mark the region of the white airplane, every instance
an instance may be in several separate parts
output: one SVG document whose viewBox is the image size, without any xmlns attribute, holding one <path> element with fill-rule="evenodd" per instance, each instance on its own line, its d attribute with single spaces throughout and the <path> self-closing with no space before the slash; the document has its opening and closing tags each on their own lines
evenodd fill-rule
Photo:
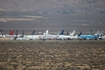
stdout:
<svg viewBox="0 0 105 70">
<path fill-rule="evenodd" d="M 34 32 L 33 30 L 33 33 L 31 35 L 27 35 L 25 36 L 26 40 L 37 40 L 45 38 L 44 37 L 44 35 L 34 35 L 35 30 Z"/>
<path fill-rule="evenodd" d="M 33 35 L 35 34 L 35 30 L 33 30 L 33 32 L 29 35 L 24 35 L 24 31 L 23 29 L 23 33 L 15 36 L 14 40 L 36 40 L 43 39 L 43 35 Z"/>
<path fill-rule="evenodd" d="M 70 32 L 70 36 L 74 36 L 75 34 L 75 29 L 71 34 Z"/>
<path fill-rule="evenodd" d="M 11 40 L 15 40 L 20 39 L 18 38 L 22 35 L 20 34 L 18 34 L 18 30 L 17 29 L 15 34 L 14 35 L 14 30 L 10 31 L 10 33 L 5 35 L 5 37 L 9 38 Z"/>
<path fill-rule="evenodd" d="M 49 40 L 53 40 L 58 38 L 60 36 L 58 35 L 63 35 L 64 34 L 64 30 L 60 31 L 62 32 L 56 35 L 53 35 L 49 34 L 49 30 L 46 30 L 46 32 L 44 36 L 45 39 Z"/>
<path fill-rule="evenodd" d="M 71 33 L 69 34 L 71 35 L 59 35 L 57 39 L 58 40 L 65 40 L 70 39 L 68 40 L 74 39 L 78 39 L 78 35 L 75 35 L 75 30 Z"/>
<path fill-rule="evenodd" d="M 105 31 L 102 31 L 98 34 L 101 36 L 105 35 L 102 33 Z"/>
<path fill-rule="evenodd" d="M 96 34 L 93 34 L 97 36 L 99 35 L 99 29 Z"/>
<path fill-rule="evenodd" d="M 26 40 L 37 40 L 41 39 L 43 35 L 27 35 L 26 38 Z"/>
<path fill-rule="evenodd" d="M 68 38 L 69 40 L 78 39 L 79 38 L 78 35 L 73 35 L 75 36 L 69 36 Z"/>
<path fill-rule="evenodd" d="M 75 36 L 75 30 L 71 33 L 70 34 L 70 35 L 68 39 L 72 40 L 73 39 L 78 39 L 79 37 L 78 36 L 80 35 L 76 34 Z"/>
<path fill-rule="evenodd" d="M 101 31 L 100 33 L 99 29 L 96 34 L 93 34 L 99 38 L 96 38 L 100 40 L 104 39 L 104 35 L 103 32 L 105 31 Z"/>
<path fill-rule="evenodd" d="M 0 34 L 0 38 L 4 38 L 5 36 L 6 35 Z"/>
<path fill-rule="evenodd" d="M 14 40 L 26 40 L 26 36 L 28 35 L 24 35 L 24 29 L 22 33 L 23 34 L 18 34 L 18 30 L 17 29 L 15 36 L 14 34 L 12 38 L 9 39 Z M 32 31 L 31 35 L 34 35 L 35 31 L 34 29 L 33 32 Z"/>
<path fill-rule="evenodd" d="M 99 35 L 100 37 L 101 35 L 101 39 L 105 40 L 105 36 L 103 32 L 105 31 L 101 31 Z"/>
<path fill-rule="evenodd" d="M 101 37 L 103 38 L 101 39 L 105 40 L 105 35 Z"/>
<path fill-rule="evenodd" d="M 24 29 L 21 35 L 16 35 L 18 36 L 14 39 L 17 40 L 26 40 L 26 35 L 24 35 Z"/>
</svg>

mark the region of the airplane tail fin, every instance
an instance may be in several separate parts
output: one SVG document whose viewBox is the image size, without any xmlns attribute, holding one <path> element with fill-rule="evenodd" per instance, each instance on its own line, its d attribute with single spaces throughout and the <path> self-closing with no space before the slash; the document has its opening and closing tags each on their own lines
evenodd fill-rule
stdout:
<svg viewBox="0 0 105 70">
<path fill-rule="evenodd" d="M 11 30 L 10 29 L 8 34 L 10 34 Z"/>
<path fill-rule="evenodd" d="M 103 32 L 105 31 L 102 31 L 98 34 L 102 36 L 104 35 Z"/>
<path fill-rule="evenodd" d="M 78 35 L 79 37 L 82 33 L 82 30 Z"/>
<path fill-rule="evenodd" d="M 14 39 L 12 40 L 16 40 L 18 34 L 18 30 L 16 30 L 16 36 L 12 38 Z"/>
<path fill-rule="evenodd" d="M 70 35 L 69 34 L 68 30 L 66 35 Z"/>
<path fill-rule="evenodd" d="M 16 37 L 18 34 L 18 30 L 16 30 Z"/>
<path fill-rule="evenodd" d="M 46 37 L 49 33 L 48 34 L 49 30 L 46 30 L 45 36 L 46 34 Z"/>
<path fill-rule="evenodd" d="M 14 30 L 13 30 L 8 34 L 13 35 L 14 34 Z"/>
<path fill-rule="evenodd" d="M 0 36 L 1 34 L 3 38 L 4 32 L 4 30 L 0 30 Z"/>
<path fill-rule="evenodd" d="M 4 30 L 2 30 L 2 36 L 4 34 Z"/>
<path fill-rule="evenodd" d="M 71 36 L 75 35 L 75 30 L 71 33 L 70 34 Z"/>
<path fill-rule="evenodd" d="M 100 33 L 99 29 L 96 34 L 93 35 L 99 35 L 99 31 Z"/>
<path fill-rule="evenodd" d="M 24 36 L 24 31 L 23 29 L 22 36 L 23 38 Z"/>
<path fill-rule="evenodd" d="M 2 30 L 0 30 L 0 34 L 2 34 Z"/>
<path fill-rule="evenodd" d="M 0 34 L 2 34 L 3 36 L 4 30 L 0 30 Z"/>
<path fill-rule="evenodd" d="M 64 35 L 64 30 L 62 30 L 60 34 L 60 35 Z"/>
<path fill-rule="evenodd" d="M 92 35 L 92 31 L 91 29 L 89 35 Z"/>
<path fill-rule="evenodd" d="M 34 31 L 30 34 L 33 35 L 35 34 L 35 30 L 32 30 Z"/>
</svg>

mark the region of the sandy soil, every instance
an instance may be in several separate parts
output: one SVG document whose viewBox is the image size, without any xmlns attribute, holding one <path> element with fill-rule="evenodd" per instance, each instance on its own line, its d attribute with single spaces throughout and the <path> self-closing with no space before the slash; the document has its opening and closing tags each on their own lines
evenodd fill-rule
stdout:
<svg viewBox="0 0 105 70">
<path fill-rule="evenodd" d="M 6 38 L 0 38 L 0 41 L 5 40 L 9 40 L 11 39 L 4 37 Z"/>
<path fill-rule="evenodd" d="M 0 70 L 105 70 L 105 41 L 58 41 L 44 41 L 46 42 L 40 41 L 0 41 Z"/>
</svg>

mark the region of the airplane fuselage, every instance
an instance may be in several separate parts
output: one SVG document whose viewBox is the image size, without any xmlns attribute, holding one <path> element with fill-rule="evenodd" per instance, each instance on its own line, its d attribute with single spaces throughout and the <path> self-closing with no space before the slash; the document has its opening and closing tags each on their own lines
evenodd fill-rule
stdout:
<svg viewBox="0 0 105 70">
<path fill-rule="evenodd" d="M 26 40 L 37 40 L 43 38 L 43 35 L 27 35 L 26 38 Z"/>
<path fill-rule="evenodd" d="M 58 35 L 60 36 L 56 39 L 68 40 L 67 39 L 71 40 L 74 39 L 78 39 L 78 36 L 76 34 L 75 36 L 69 35 Z"/>
<path fill-rule="evenodd" d="M 92 35 L 81 35 L 80 34 L 79 39 L 84 39 L 84 40 L 86 39 L 91 40 L 89 39 L 94 39 L 94 40 L 98 38 L 98 36 Z"/>
<path fill-rule="evenodd" d="M 5 35 L 0 34 L 0 38 L 5 37 Z"/>
</svg>

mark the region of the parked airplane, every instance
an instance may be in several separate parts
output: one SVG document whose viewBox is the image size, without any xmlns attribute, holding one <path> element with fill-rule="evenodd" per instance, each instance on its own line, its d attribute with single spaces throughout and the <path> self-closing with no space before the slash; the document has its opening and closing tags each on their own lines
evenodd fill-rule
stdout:
<svg viewBox="0 0 105 70">
<path fill-rule="evenodd" d="M 30 36 L 28 35 L 24 35 L 24 29 L 22 33 L 23 34 L 16 35 L 15 39 L 13 40 L 26 40 L 26 36 Z M 33 30 L 33 32 L 29 35 L 34 35 L 35 34 L 35 30 Z"/>
<path fill-rule="evenodd" d="M 94 40 L 98 40 L 105 39 L 105 35 L 104 35 L 103 31 L 99 31 L 99 29 L 96 34 L 93 34 L 91 29 L 91 32 L 88 34 L 83 35 L 81 31 L 79 35 L 78 33 L 76 36 L 75 32 L 77 31 L 73 30 L 73 32 L 68 35 L 68 31 L 66 36 L 65 34 L 64 36 L 64 30 L 63 30 L 58 34 L 55 35 L 49 34 L 49 30 L 46 30 L 45 34 L 44 32 L 43 35 L 35 35 L 35 30 L 33 30 L 33 32 L 29 35 L 24 35 L 24 29 L 22 33 L 23 34 L 18 34 L 18 30 L 17 29 L 15 33 L 14 30 L 11 30 L 9 33 L 9 34 L 4 35 L 4 31 L 2 30 L 0 30 L 0 37 L 7 37 L 11 40 L 39 40 L 39 39 L 43 40 L 47 39 L 48 40 L 55 40 L 53 39 L 62 40 L 70 39 L 68 40 L 77 39 L 82 39 L 87 40 L 85 39 L 92 40 L 90 39 Z"/>
<path fill-rule="evenodd" d="M 90 34 L 88 35 L 89 34 L 85 35 L 82 35 L 82 31 L 80 35 L 79 34 L 79 39 L 87 40 L 85 39 L 89 40 L 93 39 L 91 40 L 97 40 L 98 38 L 98 36 Z"/>
<path fill-rule="evenodd" d="M 59 35 L 57 39 L 58 40 L 65 40 L 70 39 L 68 40 L 73 39 L 78 39 L 78 35 L 75 35 L 75 30 L 71 33 L 69 34 L 71 35 Z"/>
<path fill-rule="evenodd" d="M 101 39 L 105 40 L 105 35 L 101 37 L 103 38 Z"/>
<path fill-rule="evenodd" d="M 101 31 L 99 35 L 100 36 L 101 36 L 103 40 L 105 40 L 105 36 L 103 32 L 105 31 Z"/>
<path fill-rule="evenodd" d="M 6 37 L 5 36 L 3 33 L 4 33 L 4 30 L 0 30 L 0 38 Z"/>
<path fill-rule="evenodd" d="M 30 34 L 33 35 L 35 34 L 35 30 L 32 30 L 34 31 Z"/>
<path fill-rule="evenodd" d="M 98 40 L 100 40 L 104 39 L 104 36 L 103 31 L 101 31 L 98 36 Z"/>
<path fill-rule="evenodd" d="M 13 30 L 11 31 L 9 32 L 11 33 L 4 35 L 11 40 L 15 40 L 20 36 L 22 35 L 18 34 L 18 30 L 17 29 L 14 35 L 14 30 Z"/>
<path fill-rule="evenodd" d="M 53 35 L 49 34 L 49 30 L 46 30 L 45 37 L 45 39 L 50 40 L 58 39 L 56 38 L 60 36 L 58 35 L 63 35 L 64 34 L 64 30 L 60 31 L 62 32 L 56 35 Z"/>
<path fill-rule="evenodd" d="M 78 35 L 80 34 L 75 35 L 75 29 L 70 35 L 68 39 L 70 40 L 77 39 L 78 39 Z"/>
<path fill-rule="evenodd" d="M 98 37 L 99 40 L 102 40 L 104 35 L 102 30 L 100 33 L 99 29 L 96 34 L 93 34 Z"/>
<path fill-rule="evenodd" d="M 74 36 L 75 34 L 75 29 L 71 34 L 70 32 L 70 36 Z"/>
<path fill-rule="evenodd" d="M 64 35 L 64 30 L 62 30 L 61 33 L 57 34 L 60 35 Z"/>
<path fill-rule="evenodd" d="M 34 35 L 35 31 L 34 29 L 31 35 L 27 35 L 25 36 L 26 40 L 38 40 L 43 38 L 43 35 Z"/>
<path fill-rule="evenodd" d="M 67 31 L 66 35 L 69 35 L 69 31 Z"/>
<path fill-rule="evenodd" d="M 24 29 L 21 35 L 16 35 L 18 36 L 14 39 L 17 40 L 26 40 L 26 35 L 24 35 Z"/>
<path fill-rule="evenodd" d="M 102 31 L 98 34 L 101 36 L 105 35 L 102 33 L 105 31 Z"/>
<path fill-rule="evenodd" d="M 13 29 L 11 32 L 10 30 L 10 33 L 5 35 L 5 37 L 13 37 L 14 31 Z"/>
<path fill-rule="evenodd" d="M 12 30 L 9 37 L 10 40 L 16 40 L 16 39 L 18 36 L 18 31 L 17 29 L 14 35 L 14 30 Z"/>
<path fill-rule="evenodd" d="M 96 34 L 93 34 L 97 36 L 99 35 L 99 29 Z"/>
</svg>

